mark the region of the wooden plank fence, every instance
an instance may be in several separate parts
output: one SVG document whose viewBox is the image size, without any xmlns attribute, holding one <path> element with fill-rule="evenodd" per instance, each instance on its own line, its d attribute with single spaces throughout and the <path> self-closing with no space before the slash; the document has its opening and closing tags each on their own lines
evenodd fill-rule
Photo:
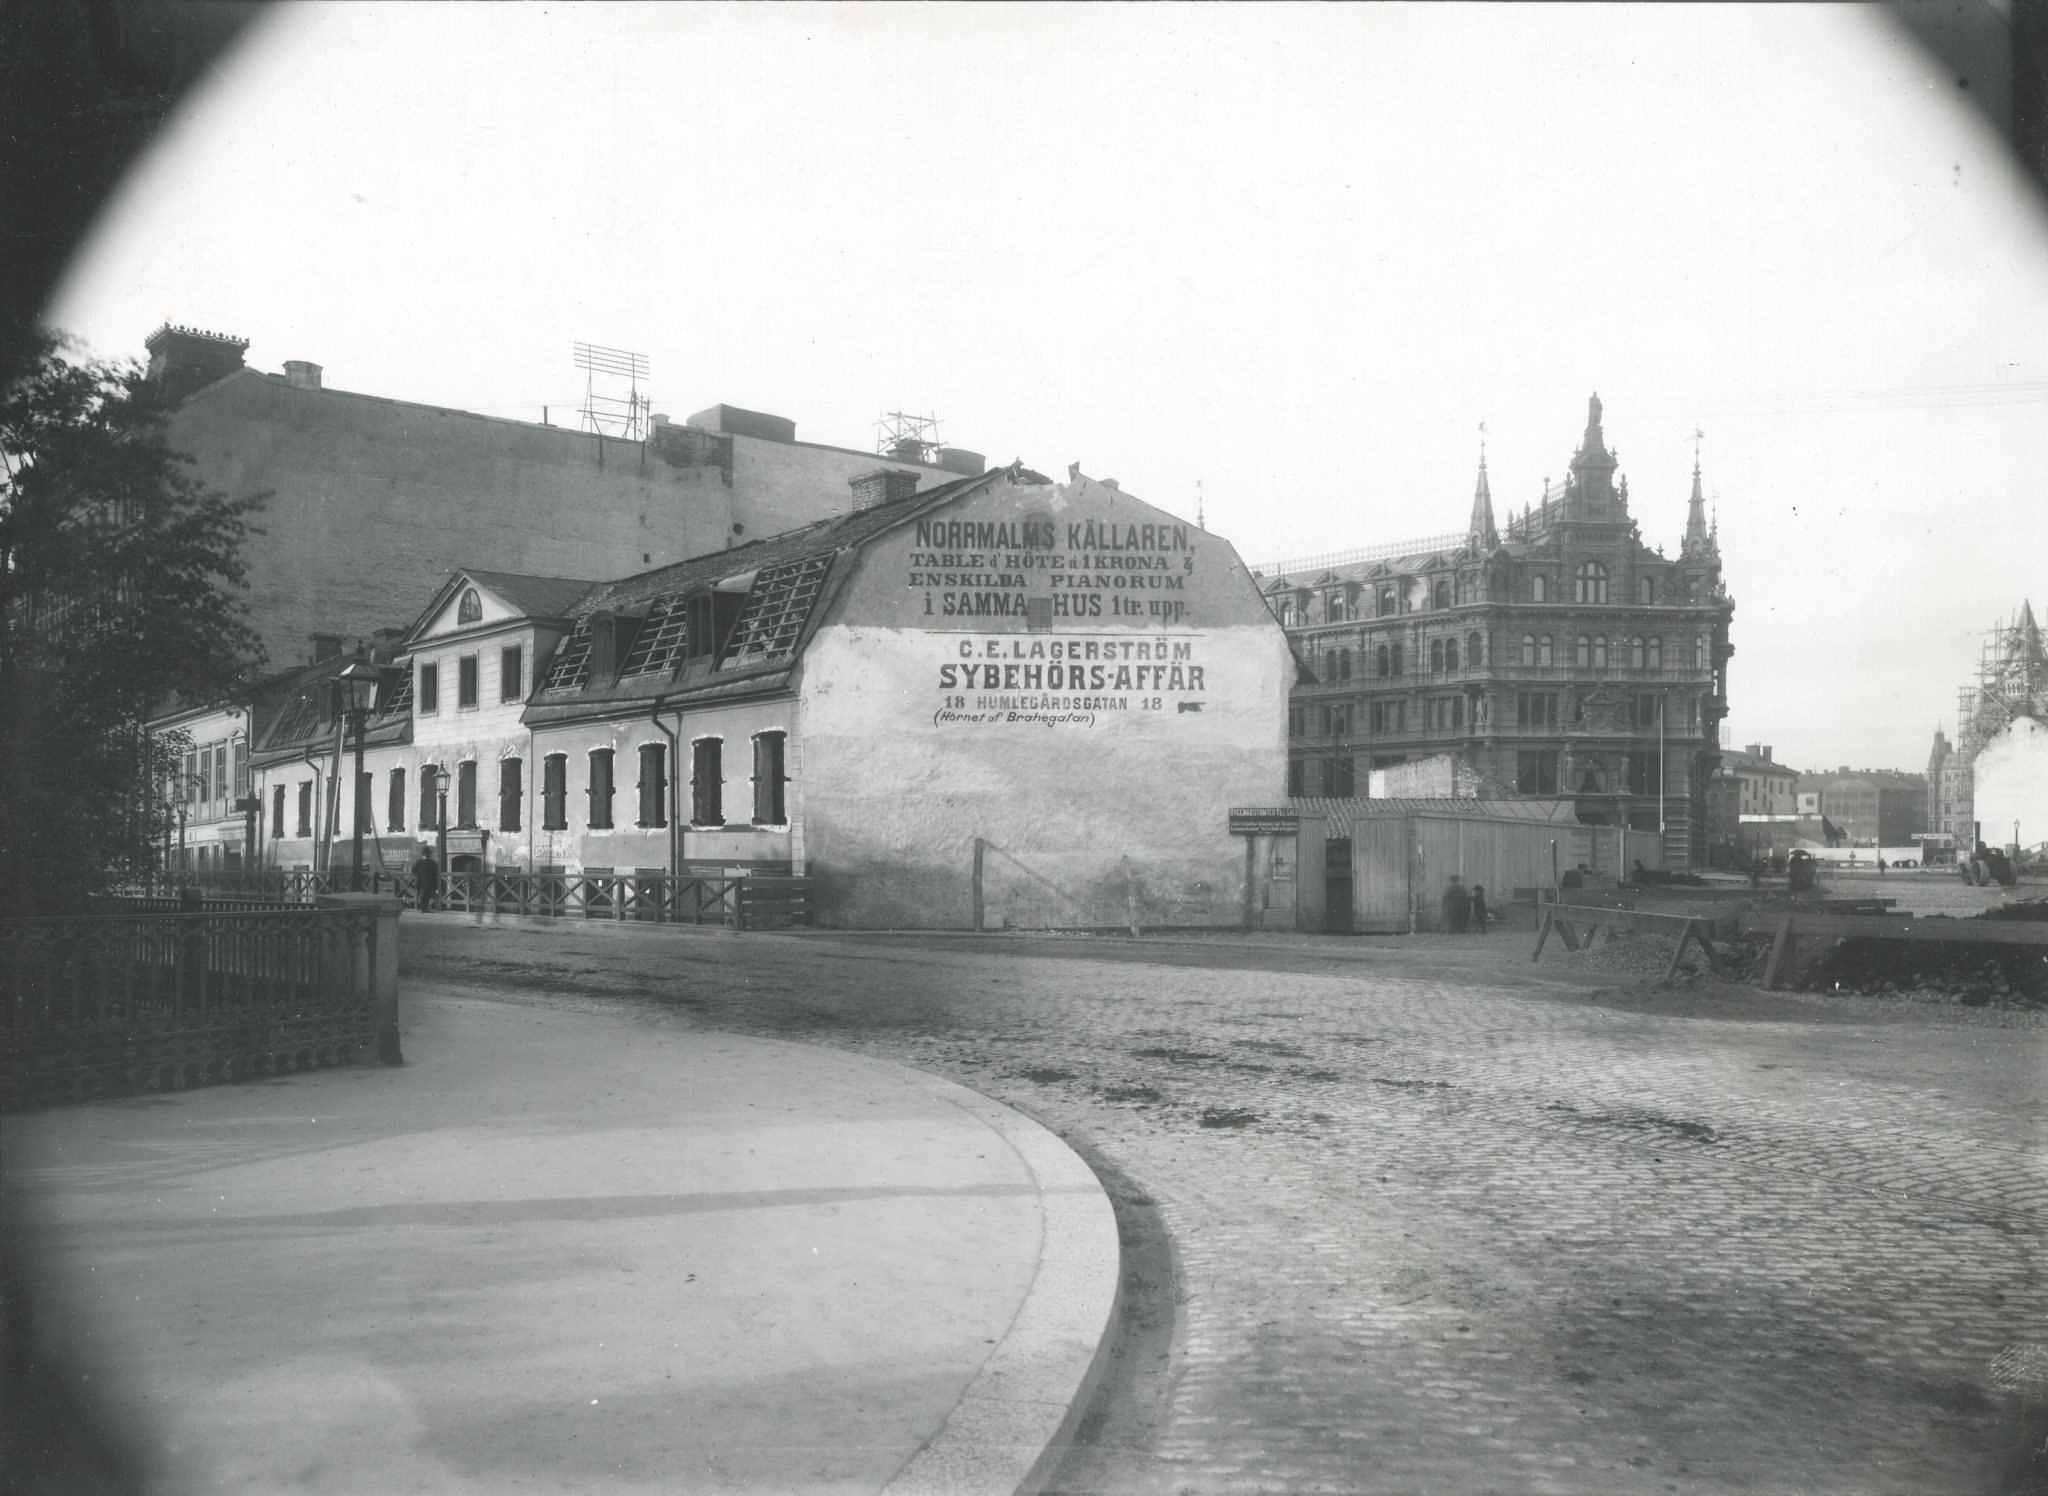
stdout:
<svg viewBox="0 0 2048 1496">
<path fill-rule="evenodd" d="M 1870 939 L 2008 946 L 2039 946 L 2048 954 L 2048 923 L 1976 919 L 1935 918 L 1919 919 L 1912 915 L 1841 914 L 1795 910 L 1753 917 L 1744 923 L 1745 932 L 1774 937 L 1761 986 L 1772 991 L 1797 971 L 1801 939 Z"/>
</svg>

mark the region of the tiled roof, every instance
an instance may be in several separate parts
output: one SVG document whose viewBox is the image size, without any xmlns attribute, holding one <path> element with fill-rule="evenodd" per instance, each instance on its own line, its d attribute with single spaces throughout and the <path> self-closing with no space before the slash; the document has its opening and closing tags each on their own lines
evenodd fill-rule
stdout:
<svg viewBox="0 0 2048 1496">
<path fill-rule="evenodd" d="M 639 612 L 659 598 L 798 559 L 859 545 L 933 504 L 952 497 L 1007 470 L 999 469 L 975 478 L 964 478 L 913 494 L 906 498 L 818 521 L 810 525 L 688 559 L 594 587 L 569 611 L 578 618 L 598 611 Z"/>
<path fill-rule="evenodd" d="M 568 616 L 576 603 L 599 584 L 586 580 L 493 572 L 464 568 L 462 574 L 496 593 L 527 617 L 556 618 Z"/>
<path fill-rule="evenodd" d="M 767 688 L 761 682 L 742 679 L 766 672 L 787 672 L 833 571 L 833 558 L 926 511 L 1004 475 L 1007 469 L 944 483 L 928 491 L 593 587 L 569 611 L 575 625 L 559 646 L 546 678 L 529 702 L 526 721 L 556 720 L 577 707 L 643 702 Z M 730 597 L 743 581 L 746 594 L 718 659 L 687 653 L 686 596 L 725 584 Z M 601 612 L 632 618 L 639 623 L 614 679 L 592 679 L 592 618 Z"/>
<path fill-rule="evenodd" d="M 1420 814 L 1476 816 L 1577 824 L 1572 801 L 1533 798 L 1489 799 L 1434 797 L 1372 799 L 1368 798 L 1295 797 L 1288 802 L 1289 808 L 1323 814 L 1328 819 L 1330 835 L 1342 835 L 1356 819 Z"/>
</svg>

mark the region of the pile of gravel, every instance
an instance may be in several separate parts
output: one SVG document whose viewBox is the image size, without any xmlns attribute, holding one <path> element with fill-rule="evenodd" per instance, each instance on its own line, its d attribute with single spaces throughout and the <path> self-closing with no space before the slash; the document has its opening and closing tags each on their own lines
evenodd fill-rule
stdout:
<svg viewBox="0 0 2048 1496">
<path fill-rule="evenodd" d="M 1568 955 L 1568 959 L 1588 969 L 1662 978 L 1669 969 L 1676 938 L 1636 932 L 1601 932 L 1591 943 Z M 1707 970 L 1706 958 L 1693 948 L 1689 947 L 1678 968 L 1683 972 Z"/>
</svg>

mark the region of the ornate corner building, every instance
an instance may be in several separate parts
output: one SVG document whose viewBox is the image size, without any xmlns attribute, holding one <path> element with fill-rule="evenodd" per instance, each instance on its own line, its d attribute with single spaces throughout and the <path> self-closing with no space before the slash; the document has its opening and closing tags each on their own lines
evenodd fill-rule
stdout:
<svg viewBox="0 0 2048 1496">
<path fill-rule="evenodd" d="M 1261 589 L 1290 637 L 1301 665 L 1290 702 L 1289 787 L 1293 794 L 1347 797 L 1363 792 L 1367 770 L 1438 754 L 1457 753 L 1481 774 L 1522 794 L 1571 799 L 1581 823 L 1664 833 L 1667 868 L 1706 863 L 1708 786 L 1718 766 L 1734 600 L 1724 587 L 1716 530 L 1708 522 L 1696 458 L 1684 538 L 1676 560 L 1645 544 L 1630 513 L 1627 481 L 1605 443 L 1597 394 L 1564 483 L 1546 486 L 1542 500 L 1497 528 L 1483 453 L 1467 532 L 1262 567 Z"/>
</svg>

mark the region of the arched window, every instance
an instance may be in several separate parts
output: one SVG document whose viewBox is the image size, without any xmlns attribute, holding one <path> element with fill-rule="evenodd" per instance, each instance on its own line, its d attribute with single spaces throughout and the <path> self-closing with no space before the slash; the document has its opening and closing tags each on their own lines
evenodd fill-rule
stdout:
<svg viewBox="0 0 2048 1496">
<path fill-rule="evenodd" d="M 1534 636 L 1525 634 L 1522 638 L 1522 665 L 1527 666 L 1534 666 L 1536 662 L 1536 641 Z"/>
<path fill-rule="evenodd" d="M 1443 640 L 1434 638 L 1430 643 L 1429 650 L 1429 669 L 1431 673 L 1441 673 L 1445 667 Z"/>
<path fill-rule="evenodd" d="M 1648 641 L 1648 669 L 1657 670 L 1662 669 L 1662 641 L 1660 636 L 1653 636 Z"/>
<path fill-rule="evenodd" d="M 1483 664 L 1482 635 L 1476 631 L 1467 636 L 1465 657 L 1468 667 L 1476 669 Z"/>
<path fill-rule="evenodd" d="M 1532 601 L 1542 603 L 1547 601 L 1547 579 L 1544 575 L 1538 574 L 1532 578 Z"/>
<path fill-rule="evenodd" d="M 1576 602 L 1583 604 L 1604 604 L 1608 601 L 1607 576 L 1605 568 L 1598 561 L 1586 560 L 1576 570 Z"/>
<path fill-rule="evenodd" d="M 1403 674 L 1403 645 L 1396 643 L 1391 646 L 1391 674 L 1397 678 Z"/>
<path fill-rule="evenodd" d="M 1646 661 L 1644 640 L 1640 637 L 1636 637 L 1631 640 L 1631 667 L 1637 669 L 1644 668 Z"/>
<path fill-rule="evenodd" d="M 1339 679 L 1347 681 L 1351 679 L 1352 667 L 1351 649 L 1346 648 L 1338 651 Z"/>
<path fill-rule="evenodd" d="M 481 606 L 480 597 L 476 589 L 470 588 L 464 591 L 458 603 L 458 624 L 467 624 L 481 621 Z"/>
<path fill-rule="evenodd" d="M 1604 636 L 1596 636 L 1593 642 L 1593 665 L 1597 670 L 1606 668 L 1608 661 L 1607 641 Z"/>
<path fill-rule="evenodd" d="M 1431 592 L 1431 607 L 1437 609 L 1443 609 L 1451 606 L 1451 587 L 1448 581 L 1440 579 L 1433 584 Z"/>
<path fill-rule="evenodd" d="M 1654 591 L 1652 579 L 1646 575 L 1637 579 L 1637 602 L 1642 605 L 1651 605 L 1654 601 Z"/>
<path fill-rule="evenodd" d="M 1279 620 L 1284 627 L 1291 627 L 1294 623 L 1293 603 L 1289 600 L 1281 600 L 1278 609 Z"/>
<path fill-rule="evenodd" d="M 1383 678 L 1389 677 L 1392 673 L 1390 662 L 1390 651 L 1387 645 L 1377 646 L 1376 655 L 1376 673 L 1378 677 Z"/>
<path fill-rule="evenodd" d="M 1575 663 L 1580 668 L 1588 668 L 1591 664 L 1591 651 L 1590 640 L 1588 636 L 1579 636 L 1576 642 Z"/>
<path fill-rule="evenodd" d="M 1549 667 L 1553 662 L 1553 644 L 1551 636 L 1545 635 L 1540 638 L 1538 644 L 1538 665 Z"/>
<path fill-rule="evenodd" d="M 1455 672 L 1459 667 L 1458 642 L 1454 635 L 1444 641 L 1444 652 L 1445 670 Z"/>
</svg>

